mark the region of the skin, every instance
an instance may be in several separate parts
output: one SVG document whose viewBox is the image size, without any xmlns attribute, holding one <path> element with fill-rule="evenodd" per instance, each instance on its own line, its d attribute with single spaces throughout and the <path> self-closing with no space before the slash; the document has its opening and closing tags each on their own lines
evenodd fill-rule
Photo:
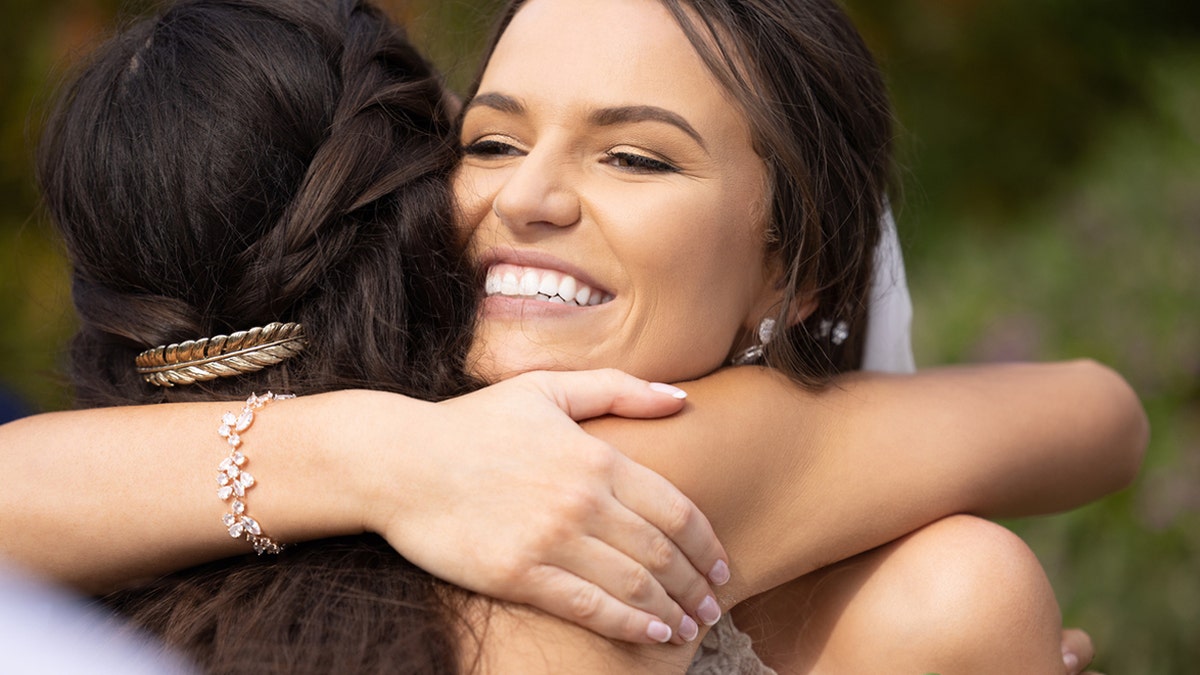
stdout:
<svg viewBox="0 0 1200 675">
<path fill-rule="evenodd" d="M 583 541 L 605 536 L 593 521 L 573 519 L 572 513 L 593 513 L 591 499 L 613 498 L 614 445 L 677 483 L 712 516 L 721 536 L 729 539 L 735 575 L 720 597 L 725 606 L 818 567 L 888 541 L 955 510 L 1009 516 L 1068 508 L 1125 485 L 1135 472 L 1146 432 L 1136 399 L 1110 370 L 1086 363 L 930 373 L 907 380 L 847 379 L 831 397 L 802 394 L 773 374 L 747 367 L 687 386 L 692 396 L 682 415 L 632 428 L 606 418 L 587 427 L 612 443 L 586 442 L 573 426 L 530 435 L 531 423 L 543 427 L 561 407 L 581 418 L 653 408 L 669 413 L 661 401 L 632 404 L 636 389 L 610 386 L 607 405 L 575 401 L 546 374 L 512 380 L 479 395 L 436 406 L 376 392 L 341 392 L 280 403 L 254 425 L 255 474 L 272 478 L 256 487 L 253 507 L 275 537 L 288 541 L 367 530 L 384 533 L 398 549 L 417 560 L 432 531 L 445 533 L 432 548 L 466 544 L 462 561 L 498 526 L 496 498 L 509 481 L 494 481 L 491 467 L 504 467 L 514 482 L 551 464 L 563 465 L 549 492 L 516 485 L 502 514 L 563 514 L 549 533 Z M 39 450 L 12 454 L 10 466 L 73 488 L 31 517 L 24 505 L 40 502 L 40 487 L 27 480 L 4 493 L 3 550 L 20 560 L 68 580 L 98 586 L 245 550 L 213 526 L 222 510 L 216 501 L 177 498 L 210 490 L 215 421 L 231 404 L 215 403 L 59 413 L 0 427 L 1 447 Z M 564 636 L 565 664 L 594 655 L 608 665 L 680 663 L 683 650 L 641 653 L 535 613 L 528 620 L 547 623 L 532 636 L 548 638 L 523 646 L 519 634 L 504 653 L 487 650 L 487 659 L 533 653 L 529 671 L 553 670 L 554 636 Z M 539 588 L 539 573 L 562 558 L 523 568 L 522 559 L 541 551 L 536 541 L 521 539 L 483 561 L 479 586 Z M 561 614 L 587 625 L 594 591 L 550 584 L 541 589 L 571 600 Z M 655 549 L 661 539 L 609 538 L 655 573 L 671 565 L 636 553 L 637 544 Z M 156 515 L 136 531 L 109 515 L 117 510 Z M 468 465 L 490 479 L 482 484 L 445 485 Z M 154 467 L 153 480 L 130 485 L 123 467 Z M 615 593 L 616 599 L 644 606 L 639 593 Z M 861 495 L 829 487 L 855 479 Z M 1031 420 L 1021 436 L 1009 427 L 1012 419 Z M 453 503 L 461 518 L 447 522 L 444 505 Z M 947 412 L 915 421 L 911 410 Z M 372 420 L 371 424 L 329 425 L 330 420 Z M 664 531 L 677 538 L 687 528 L 676 522 Z M 1045 402 L 1021 395 L 1032 390 L 1045 392 Z M 503 614 L 519 618 L 527 610 L 513 608 Z M 162 462 L 163 448 L 171 448 L 172 462 Z M 1047 402 L 1070 401 L 1061 411 Z M 495 636 L 508 630 L 498 619 Z M 479 430 L 489 430 L 480 449 Z"/>
<path fill-rule="evenodd" d="M 724 94 L 669 13 L 659 3 L 643 1 L 557 2 L 538 0 L 523 7 L 502 37 L 464 116 L 462 136 L 466 157 L 454 182 L 463 219 L 470 232 L 471 249 L 492 277 L 473 354 L 489 376 L 500 376 L 537 368 L 613 366 L 656 378 L 680 379 L 710 372 L 728 359 L 738 337 L 758 322 L 777 295 L 763 244 L 760 204 L 765 200 L 765 165 L 755 152 L 746 119 Z M 988 641 L 969 635 L 971 613 L 950 616 L 945 608 L 968 607 L 1026 619 L 991 628 L 991 638 L 1010 646 L 1003 666 L 1013 672 L 1061 672 L 1057 606 L 1036 558 L 997 527 L 968 520 L 940 523 L 861 558 L 845 572 L 789 584 L 755 600 L 741 615 L 757 617 L 757 640 L 770 663 L 789 672 L 847 672 L 893 666 L 967 672 L 982 665 L 974 648 Z M 604 292 L 602 304 L 585 306 L 547 302 L 509 280 L 506 288 L 494 279 L 504 274 L 556 279 L 566 274 Z M 937 559 L 956 538 L 987 554 L 961 560 L 963 572 L 931 612 L 904 612 L 925 599 L 892 592 L 915 573 L 934 589 L 954 576 Z M 913 640 L 907 630 L 878 619 L 899 613 L 919 622 L 941 616 L 932 640 Z M 888 646 L 886 661 L 859 656 L 866 637 Z M 984 580 L 972 570 L 1002 560 L 1008 573 Z M 736 583 L 725 592 L 730 597 L 765 589 Z M 976 591 L 1009 588 L 1007 599 Z M 798 627 L 820 627 L 817 640 Z M 957 651 L 940 648 L 947 644 L 971 645 Z M 663 346 L 687 344 L 688 349 L 664 350 Z M 514 665 L 504 656 L 498 671 Z"/>
<path fill-rule="evenodd" d="M 498 275 L 503 264 L 574 276 L 612 299 L 589 307 L 533 301 L 526 295 L 490 294 L 484 304 L 473 355 L 485 378 L 538 369 L 579 369 L 602 364 L 663 382 L 695 379 L 727 363 L 735 341 L 761 319 L 778 294 L 766 257 L 761 206 L 766 200 L 766 165 L 753 150 L 747 121 L 720 88 L 664 9 L 658 7 L 654 21 L 631 23 L 607 41 L 585 40 L 580 22 L 562 23 L 556 5 L 536 3 L 521 11 L 500 42 L 462 124 L 465 158 L 454 182 L 463 220 L 471 229 L 471 251 Z M 538 52 L 528 50 L 526 40 L 537 34 Z M 562 25 L 562 32 L 545 32 L 543 25 Z M 541 59 L 546 52 L 572 58 Z M 688 349 L 662 349 L 669 345 L 688 345 Z"/>
</svg>

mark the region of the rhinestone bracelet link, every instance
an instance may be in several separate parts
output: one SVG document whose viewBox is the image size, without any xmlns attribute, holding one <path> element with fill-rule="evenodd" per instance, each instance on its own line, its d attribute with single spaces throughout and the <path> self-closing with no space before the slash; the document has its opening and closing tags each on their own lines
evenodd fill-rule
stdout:
<svg viewBox="0 0 1200 675">
<path fill-rule="evenodd" d="M 253 424 L 255 412 L 274 400 L 283 400 L 295 398 L 291 393 L 277 395 L 269 391 L 262 396 L 250 395 L 239 415 L 228 411 L 222 417 L 218 433 L 228 443 L 229 455 L 219 464 L 217 480 L 219 487 L 217 494 L 222 501 L 232 500 L 229 513 L 224 514 L 222 521 L 232 538 L 244 538 L 260 556 L 265 553 L 279 554 L 285 545 L 277 542 L 264 534 L 260 524 L 248 514 L 245 499 L 246 491 L 255 485 L 255 478 L 243 468 L 248 458 L 238 449 L 241 445 L 241 434 Z"/>
</svg>

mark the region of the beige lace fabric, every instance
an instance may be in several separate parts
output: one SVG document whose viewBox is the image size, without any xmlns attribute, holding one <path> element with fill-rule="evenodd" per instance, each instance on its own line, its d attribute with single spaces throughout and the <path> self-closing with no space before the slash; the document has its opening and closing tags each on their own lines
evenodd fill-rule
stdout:
<svg viewBox="0 0 1200 675">
<path fill-rule="evenodd" d="M 753 651 L 750 637 L 736 628 L 729 615 L 725 614 L 705 637 L 688 670 L 688 675 L 777 675 L 775 671 L 765 666 Z"/>
</svg>

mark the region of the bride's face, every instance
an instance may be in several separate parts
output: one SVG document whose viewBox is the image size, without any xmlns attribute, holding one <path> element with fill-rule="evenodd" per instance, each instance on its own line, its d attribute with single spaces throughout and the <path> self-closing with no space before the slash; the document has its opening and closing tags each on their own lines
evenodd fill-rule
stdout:
<svg viewBox="0 0 1200 675">
<path fill-rule="evenodd" d="M 493 380 L 526 370 L 616 367 L 653 380 L 678 381 L 709 373 L 726 361 L 738 340 L 769 310 L 777 295 L 765 255 L 766 167 L 754 149 L 747 120 L 706 67 L 671 14 L 655 0 L 532 0 L 514 18 L 487 65 L 478 94 L 468 105 L 461 136 L 466 156 L 454 182 L 463 225 L 469 232 L 472 252 L 487 270 L 487 292 L 472 356 L 478 374 Z"/>
</svg>

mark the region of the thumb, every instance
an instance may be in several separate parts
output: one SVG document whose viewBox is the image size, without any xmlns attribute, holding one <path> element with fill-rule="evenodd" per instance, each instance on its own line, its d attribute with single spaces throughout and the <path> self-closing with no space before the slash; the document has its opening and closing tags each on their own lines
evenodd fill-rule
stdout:
<svg viewBox="0 0 1200 675">
<path fill-rule="evenodd" d="M 563 372 L 540 371 L 522 375 L 576 422 L 609 414 L 631 418 L 655 418 L 674 414 L 683 408 L 686 392 L 669 384 L 651 383 L 615 369 Z"/>
</svg>

